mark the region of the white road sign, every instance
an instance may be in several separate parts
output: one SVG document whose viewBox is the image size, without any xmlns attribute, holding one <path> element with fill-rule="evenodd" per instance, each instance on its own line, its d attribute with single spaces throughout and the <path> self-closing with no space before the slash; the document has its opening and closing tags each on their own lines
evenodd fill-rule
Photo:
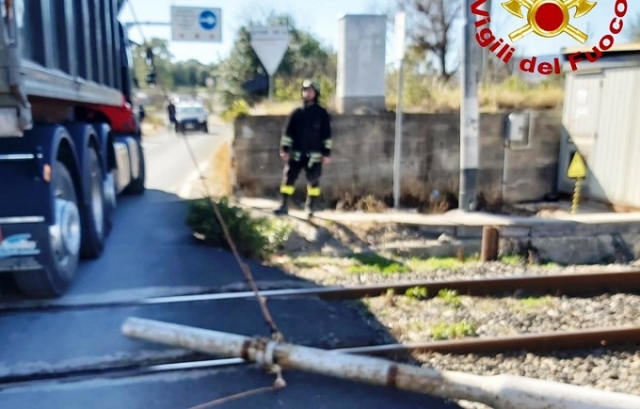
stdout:
<svg viewBox="0 0 640 409">
<path fill-rule="evenodd" d="M 290 38 L 289 30 L 287 27 L 280 26 L 276 27 L 255 27 L 251 29 L 250 43 L 268 74 L 270 77 L 274 75 L 282 60 L 289 46 Z"/>
<path fill-rule="evenodd" d="M 172 39 L 174 41 L 207 42 L 222 42 L 222 14 L 220 8 L 187 7 L 177 6 L 172 6 L 171 11 Z"/>
</svg>

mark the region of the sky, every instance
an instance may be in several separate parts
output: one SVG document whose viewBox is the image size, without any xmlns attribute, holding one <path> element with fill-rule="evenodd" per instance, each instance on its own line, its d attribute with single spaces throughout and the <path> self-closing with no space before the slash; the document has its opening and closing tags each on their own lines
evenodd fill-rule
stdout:
<svg viewBox="0 0 640 409">
<path fill-rule="evenodd" d="M 196 59 L 206 64 L 213 63 L 225 58 L 232 46 L 237 31 L 248 18 L 258 18 L 272 10 L 289 13 L 293 15 L 299 27 L 316 35 L 320 41 L 336 50 L 338 49 L 338 16 L 345 14 L 378 14 L 383 13 L 399 0 L 234 0 L 225 2 L 213 0 L 130 0 L 138 21 L 170 22 L 170 10 L 172 5 L 222 8 L 222 43 L 210 43 L 170 42 L 170 50 L 176 60 Z M 614 0 L 600 0 L 589 14 L 578 19 L 571 19 L 571 24 L 590 36 L 585 45 L 590 47 L 597 44 L 602 36 L 608 33 L 610 20 L 614 17 Z M 514 45 L 517 54 L 529 56 L 557 54 L 562 47 L 573 47 L 582 45 L 566 34 L 562 34 L 552 39 L 543 39 L 532 33 Z M 499 1 L 493 2 L 491 16 L 493 28 L 496 36 L 507 39 L 510 32 L 526 24 L 526 20 L 521 20 L 505 11 Z M 143 26 L 131 30 L 130 36 L 133 41 L 142 42 L 141 30 L 146 38 L 157 37 L 171 40 L 171 26 Z M 454 50 L 450 58 L 456 61 L 459 57 L 461 24 L 457 24 L 454 29 Z M 387 62 L 392 62 L 394 53 L 393 27 L 390 23 L 386 50 Z M 639 13 L 640 7 L 637 1 L 628 1 L 629 9 L 625 19 L 627 24 Z M 133 20 L 130 6 L 125 6 L 120 15 L 121 22 L 129 22 Z M 622 33 L 617 36 L 616 43 L 627 42 L 625 36 L 628 31 L 623 29 Z"/>
</svg>

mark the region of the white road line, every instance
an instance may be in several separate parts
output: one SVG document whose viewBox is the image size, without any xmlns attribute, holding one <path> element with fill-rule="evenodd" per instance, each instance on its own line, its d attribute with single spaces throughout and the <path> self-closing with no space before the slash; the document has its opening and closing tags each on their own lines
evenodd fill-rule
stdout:
<svg viewBox="0 0 640 409">
<path fill-rule="evenodd" d="M 202 162 L 198 167 L 198 171 L 194 171 L 187 179 L 180 190 L 178 196 L 184 198 L 188 198 L 190 194 L 192 187 L 193 182 L 199 179 L 200 174 L 204 174 L 210 165 L 210 161 Z"/>
</svg>

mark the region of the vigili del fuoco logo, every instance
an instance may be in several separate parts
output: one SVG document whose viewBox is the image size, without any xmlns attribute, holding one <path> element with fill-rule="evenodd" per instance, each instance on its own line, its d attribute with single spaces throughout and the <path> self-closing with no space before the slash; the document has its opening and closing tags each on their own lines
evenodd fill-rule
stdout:
<svg viewBox="0 0 640 409">
<path fill-rule="evenodd" d="M 517 42 L 528 35 L 536 35 L 544 39 L 565 35 L 569 36 L 581 44 L 586 44 L 589 36 L 571 23 L 573 19 L 580 19 L 594 10 L 603 6 L 597 4 L 605 2 L 592 2 L 585 0 L 511 0 L 501 3 L 501 6 L 513 16 L 523 21 L 523 25 L 508 35 L 510 42 L 495 36 L 489 25 L 491 18 L 489 12 L 480 8 L 485 4 L 487 0 L 475 0 L 471 6 L 471 13 L 476 16 L 476 41 L 482 48 L 486 48 L 503 62 L 508 63 L 516 52 Z M 576 71 L 580 61 L 595 62 L 602 56 L 602 52 L 610 49 L 614 44 L 614 39 L 622 30 L 624 23 L 623 19 L 628 10 L 627 0 L 616 0 L 613 5 L 614 15 L 609 25 L 609 32 L 601 38 L 597 44 L 593 46 L 590 52 L 583 53 L 579 52 L 571 54 L 567 57 L 572 71 Z M 562 73 L 560 59 L 556 57 L 553 62 L 538 62 L 536 56 L 521 59 L 519 66 L 520 71 L 545 75 L 558 74 Z"/>
</svg>

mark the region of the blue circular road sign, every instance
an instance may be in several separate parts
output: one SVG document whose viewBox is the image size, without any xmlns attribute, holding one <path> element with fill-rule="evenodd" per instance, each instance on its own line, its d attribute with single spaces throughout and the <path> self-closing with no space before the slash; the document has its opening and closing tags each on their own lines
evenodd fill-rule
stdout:
<svg viewBox="0 0 640 409">
<path fill-rule="evenodd" d="M 209 10 L 204 10 L 200 15 L 199 22 L 201 27 L 206 30 L 211 30 L 215 28 L 217 24 L 217 17 L 213 12 Z"/>
</svg>

